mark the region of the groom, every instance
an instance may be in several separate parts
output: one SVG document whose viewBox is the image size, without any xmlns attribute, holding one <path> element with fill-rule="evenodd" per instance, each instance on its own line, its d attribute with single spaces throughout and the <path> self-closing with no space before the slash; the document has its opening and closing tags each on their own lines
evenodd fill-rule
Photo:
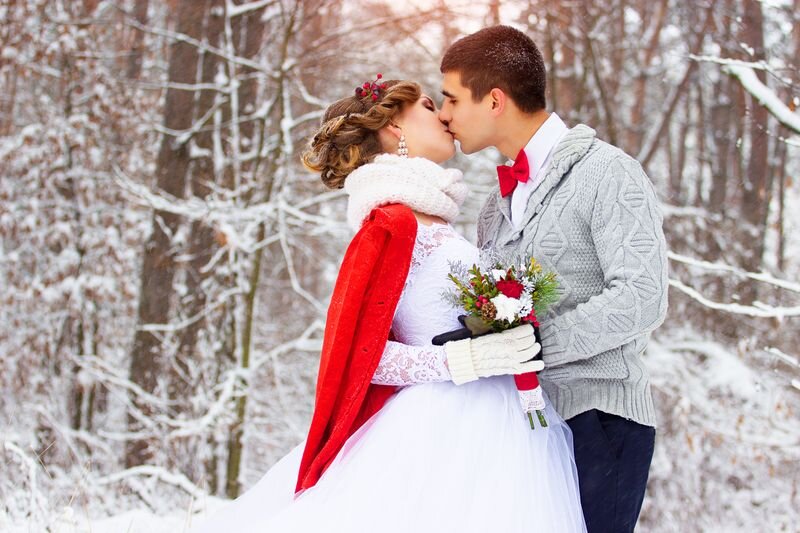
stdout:
<svg viewBox="0 0 800 533">
<path fill-rule="evenodd" d="M 572 429 L 583 511 L 589 532 L 633 532 L 642 504 L 654 447 L 656 417 L 647 370 L 641 358 L 651 332 L 663 322 L 666 313 L 668 285 L 666 247 L 656 193 L 639 163 L 621 150 L 598 139 L 594 130 L 582 124 L 569 129 L 556 114 L 545 111 L 546 72 L 542 56 L 534 42 L 522 32 L 506 26 L 492 26 L 460 39 L 447 50 L 442 61 L 444 103 L 439 116 L 460 143 L 463 153 L 472 153 L 494 145 L 514 165 L 498 167 L 498 185 L 483 206 L 478 220 L 478 243 L 481 248 L 536 257 L 544 268 L 557 272 L 563 297 L 541 321 L 542 353 L 546 368 L 540 375 L 547 396 Z"/>
</svg>

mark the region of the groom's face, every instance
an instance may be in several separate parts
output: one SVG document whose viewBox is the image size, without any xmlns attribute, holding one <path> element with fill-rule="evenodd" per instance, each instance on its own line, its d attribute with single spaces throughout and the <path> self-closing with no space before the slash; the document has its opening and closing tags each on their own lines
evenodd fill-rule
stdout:
<svg viewBox="0 0 800 533">
<path fill-rule="evenodd" d="M 478 102 L 473 101 L 471 90 L 461 84 L 461 74 L 456 71 L 449 71 L 444 74 L 442 94 L 444 98 L 441 110 L 439 114 L 439 120 L 446 124 L 449 130 L 459 142 L 462 152 L 469 154 L 483 149 L 492 144 L 495 113 L 492 112 L 491 98 L 488 94 Z"/>
</svg>

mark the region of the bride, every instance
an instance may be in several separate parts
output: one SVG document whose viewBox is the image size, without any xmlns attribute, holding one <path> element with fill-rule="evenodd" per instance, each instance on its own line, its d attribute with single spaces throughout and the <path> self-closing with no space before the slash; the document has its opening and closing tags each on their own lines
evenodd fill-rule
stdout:
<svg viewBox="0 0 800 533">
<path fill-rule="evenodd" d="M 331 104 L 302 161 L 330 188 L 344 188 L 348 194 L 347 221 L 357 232 L 344 257 L 328 311 L 318 379 L 315 408 L 307 438 L 272 467 L 255 486 L 198 527 L 194 532 L 462 532 L 585 532 L 569 428 L 548 403 L 546 409 L 547 427 L 532 430 L 519 402 L 513 375 L 542 369 L 540 360 L 532 360 L 539 350 L 530 324 L 477 338 L 432 345 L 432 337 L 460 327 L 458 312 L 440 296 L 449 286 L 449 262 L 478 263 L 478 250 L 451 226 L 467 193 L 459 171 L 438 166 L 455 155 L 454 138 L 438 119 L 436 105 L 413 81 L 383 81 L 379 78 L 357 88 L 355 94 Z"/>
</svg>

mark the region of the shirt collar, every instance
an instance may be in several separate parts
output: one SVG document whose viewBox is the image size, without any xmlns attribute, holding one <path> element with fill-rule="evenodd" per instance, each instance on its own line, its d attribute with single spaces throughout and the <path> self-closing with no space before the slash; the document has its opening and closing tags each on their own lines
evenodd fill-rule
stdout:
<svg viewBox="0 0 800 533">
<path fill-rule="evenodd" d="M 547 159 L 548 156 L 558 142 L 569 129 L 556 113 L 551 113 L 547 119 L 539 128 L 524 148 L 529 163 L 530 177 L 535 177 L 539 172 Z"/>
</svg>

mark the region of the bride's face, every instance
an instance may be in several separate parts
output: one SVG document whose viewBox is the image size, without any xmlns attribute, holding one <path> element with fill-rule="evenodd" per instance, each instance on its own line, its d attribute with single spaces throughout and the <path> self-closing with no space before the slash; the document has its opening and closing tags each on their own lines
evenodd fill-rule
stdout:
<svg viewBox="0 0 800 533">
<path fill-rule="evenodd" d="M 454 138 L 445 125 L 438 118 L 438 111 L 434 102 L 429 96 L 423 94 L 414 104 L 408 106 L 395 118 L 394 122 L 400 129 L 405 137 L 409 157 L 422 157 L 441 164 L 454 156 L 455 152 Z M 392 152 L 396 152 L 396 148 L 399 140 L 395 135 Z"/>
</svg>

